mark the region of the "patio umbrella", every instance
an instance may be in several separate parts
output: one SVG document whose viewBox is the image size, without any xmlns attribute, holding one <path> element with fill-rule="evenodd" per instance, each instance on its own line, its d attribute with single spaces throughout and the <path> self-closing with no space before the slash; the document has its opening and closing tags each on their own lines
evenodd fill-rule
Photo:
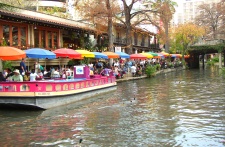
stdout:
<svg viewBox="0 0 225 147">
<path fill-rule="evenodd" d="M 156 53 L 158 54 L 158 56 L 154 56 L 154 58 L 164 58 L 166 57 L 162 54 L 160 53 Z"/>
<path fill-rule="evenodd" d="M 108 56 L 102 53 L 98 52 L 93 52 L 95 56 L 95 58 L 97 58 L 108 59 Z"/>
<path fill-rule="evenodd" d="M 177 58 L 181 58 L 183 56 L 180 54 L 170 54 L 171 57 Z"/>
<path fill-rule="evenodd" d="M 127 54 L 123 52 L 114 52 L 117 54 L 122 58 L 130 58 L 130 55 Z"/>
<path fill-rule="evenodd" d="M 95 57 L 94 53 L 90 52 L 86 50 L 74 50 L 77 52 L 81 54 L 82 58 L 86 57 L 87 58 L 94 58 Z"/>
<path fill-rule="evenodd" d="M 153 55 L 152 55 L 148 53 L 139 53 L 147 57 L 148 58 L 153 58 Z"/>
<path fill-rule="evenodd" d="M 184 58 L 189 58 L 191 56 L 189 55 L 184 55 Z"/>
<path fill-rule="evenodd" d="M 59 49 L 55 49 L 57 50 L 53 51 L 56 55 L 58 57 L 66 57 L 74 59 L 82 59 L 82 58 L 81 54 L 76 51 L 72 49 L 65 48 L 61 48 Z"/>
<path fill-rule="evenodd" d="M 52 52 L 45 49 L 37 48 L 30 48 L 32 49 L 25 50 L 26 54 L 26 56 L 30 58 L 41 59 L 47 59 L 45 58 L 50 59 L 54 59 L 56 58 L 56 54 Z"/>
<path fill-rule="evenodd" d="M 131 54 L 130 57 L 130 59 L 146 59 L 147 57 L 141 54 Z"/>
<path fill-rule="evenodd" d="M 159 53 L 163 54 L 166 58 L 167 57 L 171 54 L 164 52 L 166 51 L 163 51 Z"/>
<path fill-rule="evenodd" d="M 5 46 L 1 46 L 0 49 L 0 59 L 3 60 L 21 60 L 21 59 L 26 57 L 26 53 L 23 51 L 19 49 L 13 47 Z"/>
<path fill-rule="evenodd" d="M 108 58 L 118 58 L 121 57 L 117 54 L 113 52 L 101 52 L 104 54 L 108 56 Z"/>
<path fill-rule="evenodd" d="M 38 59 L 38 63 L 39 61 L 39 59 L 55 59 L 56 57 L 55 53 L 52 52 L 45 49 L 39 48 L 30 48 L 32 49 L 25 50 L 26 54 L 27 57 L 30 58 Z M 28 71 L 29 69 L 29 60 L 28 62 Z M 46 67 L 46 60 L 45 62 L 45 69 Z"/>
<path fill-rule="evenodd" d="M 154 57 L 157 56 L 158 56 L 158 54 L 153 52 L 146 52 L 148 53 L 154 56 Z"/>
</svg>

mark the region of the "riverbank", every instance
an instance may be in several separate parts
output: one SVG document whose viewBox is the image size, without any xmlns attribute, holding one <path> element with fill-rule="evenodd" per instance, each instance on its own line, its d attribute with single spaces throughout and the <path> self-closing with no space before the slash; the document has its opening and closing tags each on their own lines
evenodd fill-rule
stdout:
<svg viewBox="0 0 225 147">
<path fill-rule="evenodd" d="M 128 73 L 126 74 L 125 74 L 123 78 L 117 79 L 116 80 L 117 84 L 118 83 L 131 80 L 136 80 L 146 78 L 148 78 L 147 75 L 145 75 L 137 77 L 134 77 L 130 74 L 132 73 Z M 163 73 L 175 72 L 181 70 L 183 70 L 183 68 L 181 67 L 177 68 L 171 68 L 173 69 L 170 68 L 164 69 L 156 72 L 156 75 Z"/>
</svg>

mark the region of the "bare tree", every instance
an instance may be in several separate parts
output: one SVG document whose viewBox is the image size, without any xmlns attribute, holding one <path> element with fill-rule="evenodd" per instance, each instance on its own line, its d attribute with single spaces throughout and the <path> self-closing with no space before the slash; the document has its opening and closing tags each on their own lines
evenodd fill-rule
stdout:
<svg viewBox="0 0 225 147">
<path fill-rule="evenodd" d="M 84 19 L 83 21 L 88 21 L 94 23 L 92 24 L 96 24 L 101 27 L 107 26 L 108 37 L 109 41 L 108 46 L 109 51 L 113 51 L 113 41 L 112 34 L 113 22 L 113 18 L 116 16 L 114 15 L 120 11 L 117 1 L 111 0 L 97 0 L 99 1 L 93 0 L 86 0 L 84 1 L 79 1 L 77 4 L 77 8 L 81 13 Z M 101 28 L 98 28 L 99 32 L 97 33 L 101 33 Z"/>
<path fill-rule="evenodd" d="M 224 15 L 224 6 L 221 1 L 220 3 L 203 4 L 198 7 L 200 14 L 196 16 L 195 21 L 196 24 L 205 27 L 207 33 L 206 38 L 211 39 L 218 39 L 218 35 L 219 33 L 218 31 L 219 27 L 225 26 L 221 23 L 223 23 Z"/>
<path fill-rule="evenodd" d="M 140 0 L 133 0 L 129 1 L 129 2 L 125 0 L 121 0 L 123 4 L 123 8 L 122 15 L 121 17 L 117 17 L 117 19 L 118 19 L 125 25 L 126 29 L 126 52 L 130 54 L 132 53 L 132 47 L 133 49 L 132 40 L 132 28 L 136 27 L 138 25 L 143 24 L 143 22 L 147 23 L 148 24 L 155 24 L 155 23 L 152 19 L 151 15 L 154 13 L 156 13 L 157 12 L 149 8 L 148 9 L 144 8 L 136 9 L 135 11 L 134 6 L 137 2 L 140 2 Z M 152 3 L 151 1 L 147 0 L 142 0 L 141 2 L 142 4 L 147 3 Z"/>
</svg>

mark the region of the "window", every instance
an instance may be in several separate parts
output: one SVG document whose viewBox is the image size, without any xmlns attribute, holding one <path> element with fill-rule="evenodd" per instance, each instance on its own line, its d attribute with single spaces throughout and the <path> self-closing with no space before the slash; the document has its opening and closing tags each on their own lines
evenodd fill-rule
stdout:
<svg viewBox="0 0 225 147">
<path fill-rule="evenodd" d="M 50 49 L 57 48 L 58 44 L 57 46 L 58 40 L 58 34 L 55 29 L 55 31 L 50 30 L 52 31 L 47 30 L 47 28 L 39 28 L 39 26 L 37 30 L 36 28 L 34 31 L 34 46 L 37 47 L 45 48 Z"/>
<path fill-rule="evenodd" d="M 39 47 L 39 30 L 35 29 L 34 32 L 34 47 Z"/>
<path fill-rule="evenodd" d="M 52 32 L 49 32 L 48 30 L 48 48 L 52 48 Z"/>
<path fill-rule="evenodd" d="M 14 26 L 12 26 L 12 45 L 14 46 L 18 46 L 18 27 Z"/>
<path fill-rule="evenodd" d="M 9 26 L 7 25 L 3 25 L 3 37 L 5 42 L 3 42 L 7 45 L 9 45 L 9 40 L 10 42 L 9 37 Z"/>
<path fill-rule="evenodd" d="M 26 40 L 27 42 L 26 35 L 26 28 L 25 27 L 21 27 L 20 29 L 21 35 L 21 44 L 22 48 L 26 46 Z"/>
<path fill-rule="evenodd" d="M 46 43 L 45 30 L 42 30 L 40 31 L 41 35 L 41 46 L 39 46 L 45 48 L 46 47 Z"/>
<path fill-rule="evenodd" d="M 10 22 L 5 22 L 0 20 L 0 38 L 1 36 L 0 44 L 7 46 L 15 46 L 17 48 L 23 48 L 23 45 L 25 49 L 27 45 L 27 25 L 23 24 L 21 24 Z"/>
</svg>

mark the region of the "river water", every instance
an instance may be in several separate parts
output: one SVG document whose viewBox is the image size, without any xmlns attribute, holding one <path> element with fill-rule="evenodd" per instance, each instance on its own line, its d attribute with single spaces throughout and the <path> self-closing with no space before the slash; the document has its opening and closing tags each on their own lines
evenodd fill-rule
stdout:
<svg viewBox="0 0 225 147">
<path fill-rule="evenodd" d="M 128 82 L 118 83 L 118 87 L 117 91 L 97 96 L 91 99 L 68 105 L 44 111 L 36 111 L 0 110 L 0 142 L 1 146 L 48 146 L 71 147 L 75 146 L 106 147 L 168 147 L 172 146 L 176 147 L 197 146 L 205 147 L 206 146 L 213 146 L 220 147 L 225 146 L 225 80 L 219 76 L 217 67 L 204 69 L 186 70 L 168 73 L 163 73 L 153 78 L 129 81 Z"/>
</svg>

